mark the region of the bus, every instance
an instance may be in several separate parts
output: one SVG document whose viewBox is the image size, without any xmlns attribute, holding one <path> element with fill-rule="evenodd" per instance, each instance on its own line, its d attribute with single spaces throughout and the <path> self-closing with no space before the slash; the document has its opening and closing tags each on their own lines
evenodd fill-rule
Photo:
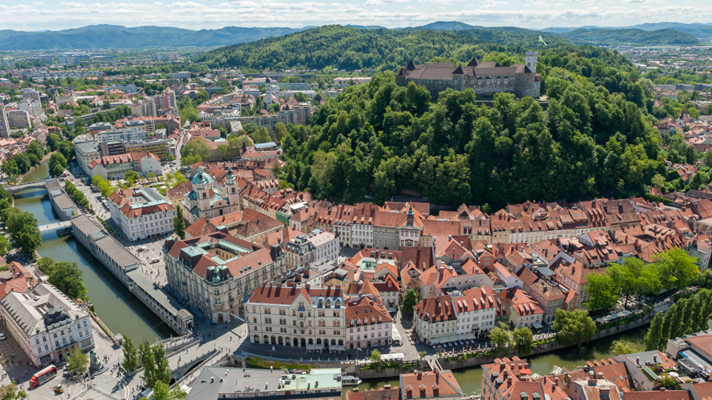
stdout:
<svg viewBox="0 0 712 400">
<path fill-rule="evenodd" d="M 30 384 L 30 388 L 35 388 L 45 383 L 53 378 L 57 373 L 57 369 L 55 365 L 51 365 L 34 374 L 31 378 L 29 382 Z"/>
</svg>

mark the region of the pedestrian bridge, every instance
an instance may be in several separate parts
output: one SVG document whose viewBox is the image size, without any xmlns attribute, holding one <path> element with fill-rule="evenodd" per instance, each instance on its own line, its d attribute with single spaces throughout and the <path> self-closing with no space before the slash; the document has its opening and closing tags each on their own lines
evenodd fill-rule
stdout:
<svg viewBox="0 0 712 400">
<path fill-rule="evenodd" d="M 7 186 L 6 185 L 6 189 L 9 193 L 13 194 L 29 189 L 35 189 L 42 188 L 42 189 L 46 188 L 46 181 L 38 181 L 36 182 L 31 182 L 17 185 Z"/>
<path fill-rule="evenodd" d="M 69 229 L 72 225 L 72 221 L 54 221 L 49 223 L 41 225 L 38 226 L 40 233 L 44 233 L 56 230 L 65 229 Z"/>
</svg>

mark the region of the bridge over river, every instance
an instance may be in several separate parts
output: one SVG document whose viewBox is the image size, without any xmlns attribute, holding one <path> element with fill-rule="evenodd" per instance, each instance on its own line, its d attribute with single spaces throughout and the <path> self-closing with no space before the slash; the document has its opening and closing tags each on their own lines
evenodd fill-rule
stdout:
<svg viewBox="0 0 712 400">
<path fill-rule="evenodd" d="M 15 194 L 28 189 L 46 189 L 46 183 L 49 181 L 47 180 L 43 181 L 38 181 L 9 186 L 6 186 L 6 190 L 11 194 Z"/>
<path fill-rule="evenodd" d="M 54 221 L 38 226 L 40 233 L 44 233 L 56 230 L 70 229 L 72 225 L 72 221 Z"/>
</svg>

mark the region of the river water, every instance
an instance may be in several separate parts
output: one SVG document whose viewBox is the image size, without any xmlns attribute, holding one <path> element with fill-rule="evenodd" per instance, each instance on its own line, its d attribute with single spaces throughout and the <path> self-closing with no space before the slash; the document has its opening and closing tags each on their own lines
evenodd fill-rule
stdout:
<svg viewBox="0 0 712 400">
<path fill-rule="evenodd" d="M 553 369 L 564 368 L 571 370 L 584 366 L 587 361 L 606 359 L 615 355 L 610 352 L 613 341 L 623 339 L 630 341 L 638 345 L 641 351 L 643 350 L 643 338 L 647 330 L 647 325 L 621 334 L 617 336 L 605 338 L 589 343 L 578 350 L 574 348 L 565 349 L 540 355 L 525 357 L 533 374 L 544 375 L 552 373 Z M 453 374 L 466 395 L 479 394 L 481 388 L 482 370 L 479 366 L 466 369 L 454 370 Z M 360 391 L 379 388 L 385 385 L 400 386 L 397 378 L 365 380 L 359 387 Z"/>
<path fill-rule="evenodd" d="M 49 257 L 57 261 L 76 262 L 83 273 L 83 279 L 97 314 L 114 333 L 121 333 L 135 342 L 146 340 L 153 341 L 175 335 L 155 314 L 136 298 L 88 251 L 71 236 L 58 237 L 55 232 L 43 234 L 43 242 L 38 251 L 42 257 Z M 58 219 L 46 195 L 44 190 L 28 190 L 15 195 L 15 207 L 33 213 L 40 225 Z M 44 162 L 39 167 L 24 178 L 23 182 L 42 180 L 48 178 L 48 162 Z"/>
</svg>

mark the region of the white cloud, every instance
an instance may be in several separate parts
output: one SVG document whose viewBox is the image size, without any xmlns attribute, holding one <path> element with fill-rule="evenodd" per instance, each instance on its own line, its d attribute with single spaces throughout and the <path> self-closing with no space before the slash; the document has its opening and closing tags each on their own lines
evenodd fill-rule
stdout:
<svg viewBox="0 0 712 400">
<path fill-rule="evenodd" d="M 15 1 L 0 0 L 0 14 L 3 18 L 3 28 L 25 30 L 65 29 L 93 24 L 110 24 L 132 26 L 149 25 L 174 26 L 191 29 L 215 29 L 227 26 L 284 26 L 295 27 L 334 24 L 380 25 L 390 27 L 414 26 L 441 20 L 456 21 L 485 26 L 518 26 L 528 28 L 540 28 L 550 26 L 579 26 L 584 25 L 625 26 L 646 22 L 676 21 L 689 22 L 690 15 L 701 21 L 712 21 L 712 9 L 700 0 L 690 0 L 682 4 L 668 0 L 489 0 L 475 1 L 453 0 L 321 0 L 143 0 L 110 1 L 99 0 L 39 1 L 19 4 Z"/>
</svg>

